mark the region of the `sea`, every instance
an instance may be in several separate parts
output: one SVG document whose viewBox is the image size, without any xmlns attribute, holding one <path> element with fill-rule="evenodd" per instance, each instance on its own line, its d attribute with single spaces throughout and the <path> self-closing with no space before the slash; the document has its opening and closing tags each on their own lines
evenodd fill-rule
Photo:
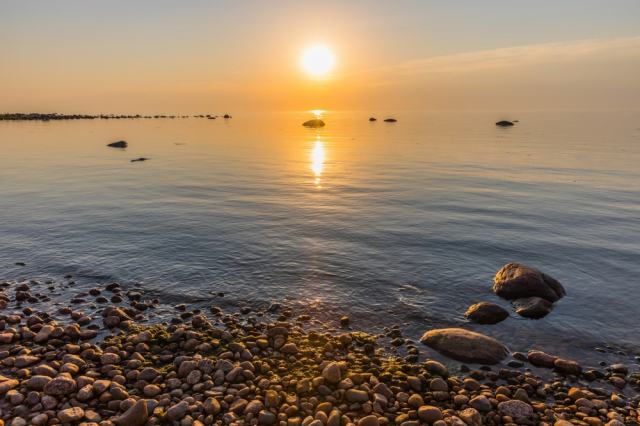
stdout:
<svg viewBox="0 0 640 426">
<path fill-rule="evenodd" d="M 638 370 L 640 307 L 640 110 L 510 110 L 502 111 L 307 111 L 279 112 L 203 111 L 216 119 L 198 118 L 187 112 L 173 118 L 106 119 L 46 121 L 0 121 L 0 280 L 12 283 L 39 281 L 30 291 L 52 296 L 52 301 L 33 308 L 53 310 L 83 296 L 87 301 L 73 307 L 97 318 L 101 309 L 86 290 L 119 281 L 124 289 L 143 293 L 142 300 L 160 299 L 157 308 L 143 312 L 150 323 L 168 321 L 180 313 L 173 307 L 184 302 L 190 310 L 219 306 L 226 315 L 250 306 L 260 322 L 290 306 L 295 317 L 307 314 L 318 320 L 309 325 L 323 332 L 341 333 L 340 318 L 348 315 L 352 329 L 383 335 L 395 324 L 409 343 L 420 348 L 422 360 L 439 356 L 418 342 L 424 332 L 438 328 L 460 327 L 497 338 L 512 351 L 541 350 L 595 367 L 599 361 L 626 363 L 632 371 Z M 494 275 L 509 262 L 521 262 L 557 278 L 568 292 L 545 318 L 534 320 L 518 316 L 510 302 L 493 293 Z M 482 301 L 497 303 L 512 314 L 496 326 L 470 323 L 464 315 L 469 306 Z M 319 116 L 327 125 L 316 130 L 301 123 Z M 495 126 L 499 120 L 518 120 L 513 127 Z M 110 148 L 109 143 L 126 140 L 128 148 Z M 388 338 L 380 338 L 381 346 L 393 353 Z"/>
</svg>

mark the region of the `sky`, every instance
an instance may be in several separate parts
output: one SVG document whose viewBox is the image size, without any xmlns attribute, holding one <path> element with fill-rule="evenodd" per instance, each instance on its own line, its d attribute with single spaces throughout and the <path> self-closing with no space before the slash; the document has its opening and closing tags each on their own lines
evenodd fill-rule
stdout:
<svg viewBox="0 0 640 426">
<path fill-rule="evenodd" d="M 640 108 L 640 0 L 497 1 L 493 0 L 417 1 L 360 0 L 311 2 L 299 1 L 126 1 L 92 2 L 82 1 L 28 2 L 0 0 L 0 112 L 190 114 L 220 111 L 295 110 L 441 110 Z M 301 64 L 305 50 L 321 44 L 333 53 L 336 65 L 324 76 L 310 75 Z"/>
</svg>

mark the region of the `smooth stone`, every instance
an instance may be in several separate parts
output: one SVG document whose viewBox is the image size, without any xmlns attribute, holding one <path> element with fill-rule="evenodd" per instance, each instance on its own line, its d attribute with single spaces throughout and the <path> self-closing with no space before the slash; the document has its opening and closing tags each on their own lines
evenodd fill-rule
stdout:
<svg viewBox="0 0 640 426">
<path fill-rule="evenodd" d="M 436 361 L 430 360 L 429 360 L 425 363 L 425 367 L 427 371 L 431 374 L 435 374 L 440 376 L 444 378 L 447 378 L 449 373 L 448 374 L 448 369 L 442 364 Z"/>
<path fill-rule="evenodd" d="M 573 361 L 561 359 L 556 359 L 554 362 L 554 366 L 559 369 L 562 373 L 567 374 L 578 376 L 582 373 L 582 367 L 577 363 Z"/>
<path fill-rule="evenodd" d="M 485 395 L 480 395 L 470 400 L 468 404 L 473 408 L 481 412 L 488 412 L 492 410 L 492 406 L 490 401 L 487 399 Z"/>
<path fill-rule="evenodd" d="M 57 418 L 63 423 L 68 423 L 76 421 L 82 419 L 84 416 L 84 410 L 78 407 L 68 408 L 69 409 L 62 410 L 57 413 Z"/>
<path fill-rule="evenodd" d="M 432 406 L 422 406 L 422 407 L 418 408 L 418 415 L 420 419 L 427 423 L 432 424 L 437 421 L 443 419 L 443 415 L 439 408 Z"/>
<path fill-rule="evenodd" d="M 481 302 L 471 306 L 464 315 L 472 321 L 479 324 L 487 324 L 491 325 L 499 323 L 509 317 L 509 313 L 503 308 L 493 303 L 487 302 Z"/>
<path fill-rule="evenodd" d="M 335 384 L 339 383 L 341 380 L 341 374 L 339 365 L 335 362 L 331 362 L 323 369 L 322 374 L 323 378 L 330 383 Z"/>
<path fill-rule="evenodd" d="M 557 357 L 550 355 L 540 351 L 531 351 L 528 355 L 528 361 L 534 366 L 550 368 L 554 368 L 554 364 Z"/>
<path fill-rule="evenodd" d="M 369 401 L 369 396 L 367 392 L 359 390 L 352 389 L 348 389 L 346 393 L 346 398 L 349 402 L 354 403 L 359 403 L 361 404 Z"/>
<path fill-rule="evenodd" d="M 424 334 L 420 341 L 427 346 L 434 349 L 443 355 L 460 362 L 486 364 L 489 365 L 496 364 L 505 359 L 509 352 L 507 348 L 498 341 L 490 337 L 477 333 L 457 328 L 450 328 L 448 329 L 439 329 L 430 331 Z"/>
</svg>

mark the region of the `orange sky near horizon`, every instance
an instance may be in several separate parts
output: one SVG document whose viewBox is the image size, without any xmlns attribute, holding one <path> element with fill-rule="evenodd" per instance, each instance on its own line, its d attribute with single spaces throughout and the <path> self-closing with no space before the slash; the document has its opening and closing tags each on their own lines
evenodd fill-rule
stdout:
<svg viewBox="0 0 640 426">
<path fill-rule="evenodd" d="M 340 110 L 640 108 L 640 31 L 632 19 L 640 4 L 622 0 L 606 3 L 568 1 L 562 5 L 545 1 L 527 6 L 492 0 L 482 5 L 465 0 L 456 5 L 413 1 L 391 5 L 379 1 L 329 2 L 310 13 L 307 5 L 286 1 L 234 4 L 211 2 L 191 2 L 178 5 L 167 2 L 113 2 L 102 4 L 67 1 L 56 3 L 0 3 L 0 112 L 123 113 L 200 113 L 210 111 L 267 110 Z M 303 68 L 302 55 L 314 45 L 325 45 L 334 55 L 335 65 L 326 76 L 315 76 Z M 584 7 L 573 9 L 570 22 L 562 12 L 579 4 Z"/>
</svg>

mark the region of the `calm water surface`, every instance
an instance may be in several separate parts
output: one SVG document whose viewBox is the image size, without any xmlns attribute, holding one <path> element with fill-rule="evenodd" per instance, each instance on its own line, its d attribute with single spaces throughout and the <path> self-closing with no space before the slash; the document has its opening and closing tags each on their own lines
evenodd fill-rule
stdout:
<svg viewBox="0 0 640 426">
<path fill-rule="evenodd" d="M 0 280 L 52 279 L 63 284 L 62 275 L 73 274 L 76 282 L 56 299 L 62 302 L 96 284 L 118 281 L 126 288 L 140 282 L 146 299 L 161 298 L 160 317 L 174 316 L 173 304 L 187 302 L 191 308 L 218 305 L 228 309 L 249 304 L 259 310 L 276 301 L 293 307 L 295 314 L 312 313 L 332 328 L 343 314 L 350 315 L 353 327 L 379 333 L 381 327 L 399 324 L 405 336 L 417 340 L 425 330 L 443 327 L 463 327 L 496 337 L 515 351 L 538 348 L 586 362 L 617 357 L 596 353 L 594 347 L 606 347 L 640 355 L 638 294 L 640 271 L 640 111 L 521 111 L 514 115 L 489 112 L 323 112 L 327 127 L 317 131 L 300 125 L 312 115 L 307 112 L 271 113 L 235 113 L 230 120 L 180 119 L 99 120 L 52 122 L 0 122 Z M 568 293 L 544 320 L 518 318 L 510 304 L 492 293 L 493 276 L 506 262 L 518 261 L 543 270 L 562 282 Z M 469 306 L 481 301 L 495 302 L 511 311 L 511 317 L 494 327 L 469 324 L 463 314 Z M 492 123 L 501 119 L 520 119 L 513 128 L 498 128 Z M 130 143 L 127 149 L 108 148 L 105 144 L 123 139 Z M 370 116 L 398 118 L 398 123 L 368 122 Z M 145 162 L 130 162 L 137 157 L 152 158 Z"/>
</svg>

